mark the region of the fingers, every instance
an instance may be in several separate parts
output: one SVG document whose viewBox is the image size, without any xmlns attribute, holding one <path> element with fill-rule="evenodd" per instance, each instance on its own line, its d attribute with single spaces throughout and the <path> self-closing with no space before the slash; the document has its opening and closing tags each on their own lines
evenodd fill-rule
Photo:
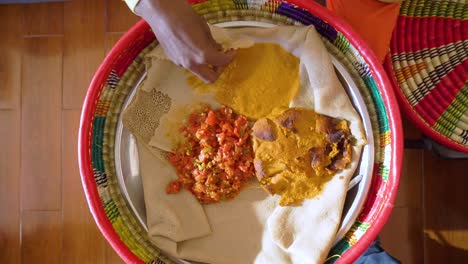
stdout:
<svg viewBox="0 0 468 264">
<path fill-rule="evenodd" d="M 214 40 L 215 39 L 211 39 L 213 40 L 213 42 L 212 42 L 215 49 L 219 51 L 223 51 L 223 49 L 222 45 L 214 41 Z"/>
<path fill-rule="evenodd" d="M 211 67 L 207 65 L 195 65 L 187 68 L 196 75 L 206 83 L 211 83 L 215 82 L 222 72 L 222 69 L 218 67 Z"/>
<path fill-rule="evenodd" d="M 223 72 L 226 67 L 227 66 L 215 66 L 217 67 L 213 67 L 214 72 L 215 70 L 215 74 L 217 77 L 215 78 L 219 78 L 219 77 Z"/>
<path fill-rule="evenodd" d="M 225 66 L 230 63 L 233 59 L 235 55 L 235 50 L 231 50 L 226 52 L 224 52 L 221 50 L 213 50 L 205 53 L 202 59 L 204 60 L 199 64 L 206 64 L 216 66 Z"/>
<path fill-rule="evenodd" d="M 225 67 L 231 62 L 235 55 L 235 51 L 232 50 L 225 53 L 221 51 L 212 52 L 209 56 L 206 56 L 204 60 L 199 63 L 195 63 L 186 67 L 206 83 L 211 83 L 215 82 L 222 73 Z"/>
</svg>

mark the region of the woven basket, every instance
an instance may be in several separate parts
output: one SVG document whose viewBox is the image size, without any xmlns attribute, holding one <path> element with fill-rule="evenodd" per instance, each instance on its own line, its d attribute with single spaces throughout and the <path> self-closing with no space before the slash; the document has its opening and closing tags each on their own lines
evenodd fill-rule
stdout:
<svg viewBox="0 0 468 264">
<path fill-rule="evenodd" d="M 390 56 L 385 65 L 388 73 L 392 78 L 397 96 L 401 107 L 408 118 L 421 130 L 430 137 L 446 146 L 459 151 L 468 153 L 468 9 L 468 3 L 462 0 L 441 1 L 425 0 L 413 0 L 402 3 L 398 20 L 392 39 Z"/>
<path fill-rule="evenodd" d="M 392 209 L 398 185 L 402 156 L 402 138 L 400 120 L 397 103 L 383 69 L 371 52 L 350 28 L 325 9 L 312 1 L 250 1 L 212 0 L 193 3 L 194 9 L 211 23 L 217 23 L 231 21 L 262 21 L 276 24 L 315 25 L 329 51 L 343 63 L 358 85 L 370 113 L 375 141 L 375 161 L 372 185 L 362 212 L 346 236 L 332 248 L 327 263 L 350 263 L 360 256 L 376 237 L 386 221 Z M 122 109 L 123 103 L 137 79 L 145 69 L 142 61 L 145 54 L 157 44 L 153 33 L 144 21 L 140 21 L 114 46 L 94 76 L 86 96 L 82 114 L 79 138 L 79 164 L 84 188 L 90 208 L 100 230 L 119 255 L 128 263 L 173 263 L 148 240 L 147 234 L 140 225 L 125 202 L 117 183 L 114 160 L 114 144 L 117 121 Z"/>
</svg>

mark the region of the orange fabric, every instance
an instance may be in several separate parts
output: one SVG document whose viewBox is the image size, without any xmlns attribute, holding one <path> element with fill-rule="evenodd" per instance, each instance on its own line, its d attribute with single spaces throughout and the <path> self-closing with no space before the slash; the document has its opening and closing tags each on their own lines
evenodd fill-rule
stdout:
<svg viewBox="0 0 468 264">
<path fill-rule="evenodd" d="M 383 62 L 389 50 L 389 47 L 392 34 L 399 13 L 400 3 L 383 3 L 376 0 L 327 0 L 327 7 L 336 14 L 343 19 L 355 29 L 368 44 L 374 52 L 379 60 Z"/>
</svg>

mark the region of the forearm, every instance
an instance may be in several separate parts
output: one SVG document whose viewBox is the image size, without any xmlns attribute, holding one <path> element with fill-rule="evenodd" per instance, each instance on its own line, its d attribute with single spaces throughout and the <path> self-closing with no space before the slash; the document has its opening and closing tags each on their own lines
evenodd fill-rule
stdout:
<svg viewBox="0 0 468 264">
<path fill-rule="evenodd" d="M 169 0 L 171 1 L 165 0 L 124 0 L 128 6 L 134 13 L 143 18 L 150 16 L 154 16 L 155 14 L 162 15 L 169 10 L 175 6 L 183 8 L 186 8 L 191 5 L 185 0 Z"/>
<path fill-rule="evenodd" d="M 134 7 L 133 11 L 139 16 L 147 20 L 152 19 L 153 21 L 156 17 L 160 17 L 164 18 L 167 14 L 171 14 L 176 12 L 180 12 L 180 10 L 188 10 L 192 11 L 190 4 L 185 0 L 139 0 Z M 127 0 L 130 1 L 135 1 L 133 0 Z"/>
<path fill-rule="evenodd" d="M 220 45 L 214 41 L 209 28 L 205 20 L 201 17 L 197 15 L 191 5 L 185 0 L 126 0 L 133 12 L 143 18 L 151 28 L 158 39 L 160 45 L 164 50 L 166 54 L 175 64 L 183 67 L 191 71 L 206 82 L 214 82 L 219 76 L 224 68 L 232 59 L 234 55 L 234 50 L 224 53 Z"/>
</svg>

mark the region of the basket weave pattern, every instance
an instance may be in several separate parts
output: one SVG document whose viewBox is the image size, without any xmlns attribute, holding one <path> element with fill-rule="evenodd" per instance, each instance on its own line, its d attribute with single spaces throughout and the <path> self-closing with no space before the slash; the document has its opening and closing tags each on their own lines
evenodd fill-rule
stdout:
<svg viewBox="0 0 468 264">
<path fill-rule="evenodd" d="M 366 61 L 359 52 L 344 35 L 322 19 L 295 5 L 280 1 L 262 1 L 210 0 L 194 4 L 194 9 L 211 23 L 217 23 L 229 21 L 259 21 L 282 25 L 314 25 L 321 35 L 328 50 L 345 65 L 357 84 L 365 100 L 371 118 L 375 141 L 375 159 L 373 181 L 368 197 L 361 214 L 345 237 L 330 251 L 327 263 L 342 262 L 351 262 L 369 245 L 380 229 L 382 224 L 377 222 L 392 206 L 398 180 L 390 177 L 390 166 L 395 163 L 395 151 L 392 147 L 396 132 L 391 130 L 388 110 L 375 78 Z M 114 144 L 116 127 L 123 103 L 135 83 L 145 70 L 142 61 L 146 53 L 157 45 L 155 38 L 150 29 L 145 23 L 141 22 L 134 27 L 144 28 L 143 33 L 119 50 L 119 54 L 102 73 L 107 77 L 100 82 L 93 83 L 91 89 L 97 89 L 95 97 L 84 107 L 91 110 L 92 120 L 88 120 L 91 124 L 88 131 L 80 132 L 90 134 L 89 150 L 91 157 L 92 179 L 104 211 L 104 217 L 109 220 L 113 230 L 121 242 L 110 241 L 114 248 L 128 261 L 140 263 L 173 263 L 150 242 L 145 231 L 139 224 L 121 194 L 116 178 L 114 159 Z M 86 174 L 82 168 L 83 183 L 90 180 Z M 355 247 L 360 244 L 360 253 Z M 101 220 L 95 216 L 99 226 Z M 108 240 L 114 240 L 109 234 Z M 101 230 L 106 229 L 100 225 Z"/>
<path fill-rule="evenodd" d="M 388 73 L 394 77 L 396 91 L 403 109 L 412 122 L 427 134 L 441 143 L 454 149 L 468 153 L 468 19 L 468 5 L 462 1 L 451 1 L 413 0 L 402 3 L 400 14 L 392 37 L 390 62 L 387 68 Z"/>
</svg>

